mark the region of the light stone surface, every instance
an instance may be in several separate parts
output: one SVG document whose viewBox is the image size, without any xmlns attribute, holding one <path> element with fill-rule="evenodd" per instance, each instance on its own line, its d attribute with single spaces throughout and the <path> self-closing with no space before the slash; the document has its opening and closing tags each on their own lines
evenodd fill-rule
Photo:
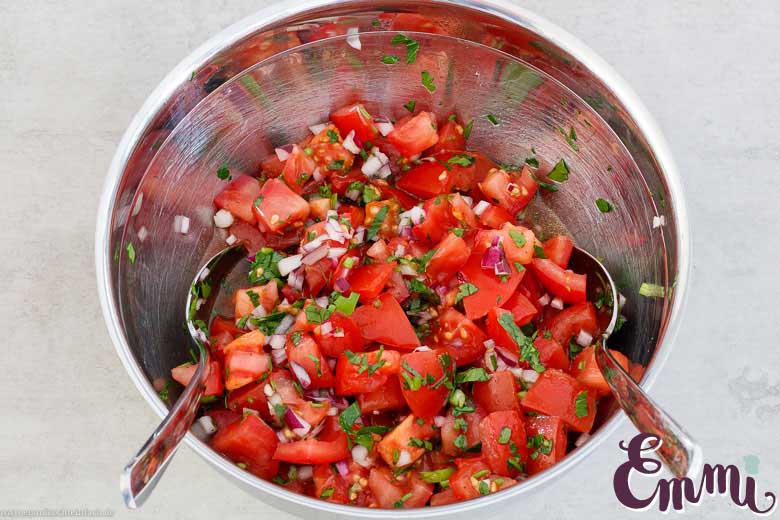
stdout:
<svg viewBox="0 0 780 520">
<path fill-rule="evenodd" d="M 132 517 L 122 506 L 117 485 L 119 469 L 158 422 L 123 370 L 105 331 L 96 295 L 93 260 L 93 238 L 96 208 L 105 172 L 120 135 L 149 92 L 178 61 L 215 32 L 271 2 L 263 0 L 110 0 L 92 1 L 0 0 L 0 170 L 4 187 L 0 191 L 3 294 L 0 303 L 3 343 L 0 354 L 4 400 L 0 415 L 0 509 L 82 507 L 113 509 L 117 518 Z M 529 0 L 522 3 L 587 42 L 634 87 L 662 127 L 676 157 L 686 187 L 692 226 L 694 267 L 687 315 L 676 345 L 652 392 L 703 444 L 708 461 L 745 467 L 743 456 L 757 455 L 759 489 L 780 488 L 780 466 L 775 445 L 780 425 L 780 350 L 778 340 L 780 153 L 780 106 L 775 99 L 780 81 L 780 10 L 774 0 L 595 0 Z M 186 448 L 178 454 L 151 500 L 131 518 L 200 519 L 293 518 L 243 493 Z M 560 481 L 518 504 L 504 518 L 624 518 L 630 514 L 618 504 L 611 490 L 612 474 L 622 458 L 616 444 L 632 432 L 627 422 L 592 457 Z M 712 498 L 686 512 L 685 517 L 718 519 L 750 517 L 723 498 Z M 647 511 L 636 518 L 661 517 Z"/>
</svg>

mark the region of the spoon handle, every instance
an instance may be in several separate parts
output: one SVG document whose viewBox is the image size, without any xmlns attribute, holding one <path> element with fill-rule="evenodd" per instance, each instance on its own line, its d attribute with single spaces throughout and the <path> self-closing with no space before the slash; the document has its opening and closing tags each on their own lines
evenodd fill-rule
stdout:
<svg viewBox="0 0 780 520">
<path fill-rule="evenodd" d="M 125 467 L 120 478 L 120 487 L 125 505 L 131 509 L 135 509 L 141 506 L 151 493 L 183 438 L 192 425 L 204 390 L 207 373 L 208 353 L 200 341 L 196 341 L 200 351 L 199 362 L 191 380 L 165 418 L 137 453 Z"/>
<path fill-rule="evenodd" d="M 675 477 L 696 476 L 701 469 L 703 456 L 701 448 L 691 436 L 644 392 L 633 380 L 607 349 L 605 336 L 600 346 L 596 348 L 596 360 L 613 394 L 628 417 L 640 432 L 652 434 L 661 439 L 661 445 L 657 451 L 659 457 Z"/>
</svg>

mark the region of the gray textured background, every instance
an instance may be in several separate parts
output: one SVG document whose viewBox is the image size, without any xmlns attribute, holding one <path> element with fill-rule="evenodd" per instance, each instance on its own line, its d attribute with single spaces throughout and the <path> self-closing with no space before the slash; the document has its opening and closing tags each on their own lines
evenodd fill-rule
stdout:
<svg viewBox="0 0 780 520">
<path fill-rule="evenodd" d="M 93 237 L 96 206 L 104 175 L 120 135 L 149 92 L 178 61 L 209 36 L 269 2 L 255 1 L 23 1 L 0 0 L 0 199 L 3 291 L 0 300 L 2 389 L 4 401 L 0 408 L 0 508 L 86 507 L 115 509 L 117 517 L 131 517 L 122 507 L 117 487 L 118 470 L 157 422 L 125 374 L 105 332 L 94 284 Z M 776 1 L 527 0 L 522 4 L 560 25 L 590 45 L 632 84 L 662 127 L 675 154 L 686 185 L 693 230 L 694 269 L 687 316 L 675 349 L 651 393 L 699 438 L 710 462 L 734 463 L 744 468 L 743 456 L 758 456 L 759 488 L 780 489 L 780 467 L 774 442 L 780 429 L 780 391 L 777 296 L 780 286 L 778 271 L 780 175 L 780 106 L 775 100 L 780 77 L 780 11 Z M 291 519 L 238 490 L 185 448 L 179 453 L 152 499 L 134 518 L 266 518 Z M 628 515 L 611 492 L 611 474 L 622 459 L 615 443 L 632 432 L 626 424 L 594 456 L 557 483 L 518 505 L 513 519 L 538 514 L 556 518 L 621 518 Z M 712 498 L 684 515 L 693 518 L 748 518 L 723 498 Z M 660 516 L 647 511 L 636 518 Z"/>
</svg>

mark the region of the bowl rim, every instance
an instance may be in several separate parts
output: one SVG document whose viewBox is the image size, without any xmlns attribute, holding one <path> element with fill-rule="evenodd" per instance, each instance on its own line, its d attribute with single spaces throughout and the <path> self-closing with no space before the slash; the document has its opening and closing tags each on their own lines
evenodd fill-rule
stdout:
<svg viewBox="0 0 780 520">
<path fill-rule="evenodd" d="M 110 250 L 111 218 L 123 172 L 134 147 L 152 119 L 178 86 L 195 70 L 204 64 L 226 46 L 233 44 L 257 30 L 295 15 L 326 6 L 349 5 L 350 1 L 310 0 L 290 0 L 282 4 L 277 3 L 257 11 L 222 30 L 194 50 L 167 74 L 147 98 L 123 134 L 109 167 L 98 207 L 95 240 L 95 258 L 98 293 L 104 320 L 116 352 L 140 393 L 160 418 L 166 417 L 168 410 L 134 358 L 126 339 L 111 283 L 111 260 L 114 254 Z M 553 42 L 590 70 L 623 104 L 652 151 L 667 187 L 677 227 L 676 245 L 678 266 L 674 296 L 665 329 L 653 358 L 640 383 L 645 392 L 649 390 L 666 362 L 679 331 L 687 298 L 687 289 L 691 266 L 691 243 L 687 210 L 683 194 L 682 182 L 669 147 L 658 126 L 635 92 L 613 68 L 580 40 L 546 19 L 524 8 L 511 4 L 506 0 L 432 0 L 431 3 L 478 10 L 528 29 Z M 335 504 L 295 493 L 245 472 L 219 455 L 189 432 L 185 438 L 186 444 L 207 461 L 248 488 L 258 489 L 270 498 L 301 505 L 309 509 L 347 517 L 396 518 L 433 518 L 492 506 L 529 492 L 561 475 L 578 463 L 605 441 L 625 421 L 625 415 L 618 411 L 583 446 L 554 466 L 521 485 L 477 499 L 444 506 L 411 509 L 402 511 L 375 509 Z"/>
</svg>

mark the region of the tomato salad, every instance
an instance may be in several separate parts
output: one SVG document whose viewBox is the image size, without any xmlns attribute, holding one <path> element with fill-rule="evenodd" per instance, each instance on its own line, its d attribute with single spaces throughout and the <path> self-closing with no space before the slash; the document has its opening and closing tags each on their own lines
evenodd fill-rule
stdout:
<svg viewBox="0 0 780 520">
<path fill-rule="evenodd" d="M 609 390 L 594 360 L 594 342 L 609 313 L 605 302 L 586 301 L 586 276 L 567 269 L 573 243 L 567 236 L 538 237 L 522 214 L 545 177 L 530 165 L 501 165 L 466 146 L 471 127 L 451 116 L 441 121 L 432 112 L 418 111 L 396 122 L 373 116 L 358 102 L 331 113 L 330 122 L 310 128 L 313 136 L 277 150 L 254 177 L 222 168 L 216 174 L 228 184 L 214 199 L 216 227 L 228 229 L 228 244 L 243 241 L 251 252 L 247 286 L 234 291 L 234 315 L 213 317 L 208 333 L 211 358 L 199 426 L 211 434 L 210 446 L 245 470 L 294 491 L 328 501 L 368 507 L 409 508 L 447 504 L 494 493 L 548 468 L 565 457 L 577 437 L 592 430 L 599 401 Z M 186 385 L 196 366 L 189 363 L 172 369 L 172 379 Z"/>
</svg>

